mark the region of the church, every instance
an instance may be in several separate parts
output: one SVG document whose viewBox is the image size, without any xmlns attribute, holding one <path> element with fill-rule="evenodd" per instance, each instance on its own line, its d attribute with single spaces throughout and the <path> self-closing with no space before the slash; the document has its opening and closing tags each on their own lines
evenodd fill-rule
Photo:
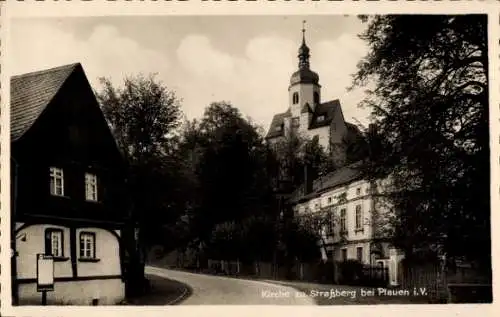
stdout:
<svg viewBox="0 0 500 317">
<path fill-rule="evenodd" d="M 291 133 L 295 133 L 309 139 L 318 138 L 319 143 L 327 153 L 333 153 L 334 149 L 342 148 L 343 143 L 346 138 L 358 136 L 361 134 L 357 126 L 345 121 L 340 102 L 338 99 L 327 101 L 322 101 L 321 96 L 321 86 L 319 83 L 319 75 L 310 68 L 310 50 L 306 43 L 305 36 L 305 30 L 303 27 L 302 32 L 302 43 L 298 52 L 298 70 L 291 75 L 288 91 L 289 99 L 289 104 L 288 108 L 285 112 L 276 114 L 274 116 L 267 134 L 266 139 L 270 144 L 274 144 L 285 138 Z M 344 155 L 342 151 L 334 153 L 336 155 Z"/>
</svg>

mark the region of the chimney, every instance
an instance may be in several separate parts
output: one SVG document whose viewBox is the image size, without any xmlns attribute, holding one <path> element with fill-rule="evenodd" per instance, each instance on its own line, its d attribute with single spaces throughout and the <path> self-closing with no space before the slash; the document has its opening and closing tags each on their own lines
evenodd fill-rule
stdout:
<svg viewBox="0 0 500 317">
<path fill-rule="evenodd" d="M 306 195 L 310 194 L 313 190 L 313 176 L 311 170 L 311 166 L 308 164 L 307 163 L 304 167 L 304 194 Z"/>
</svg>

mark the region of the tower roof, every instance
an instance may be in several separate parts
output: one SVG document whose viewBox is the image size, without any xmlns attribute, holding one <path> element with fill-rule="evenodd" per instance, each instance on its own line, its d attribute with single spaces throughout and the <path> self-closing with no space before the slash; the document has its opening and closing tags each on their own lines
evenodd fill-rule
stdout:
<svg viewBox="0 0 500 317">
<path fill-rule="evenodd" d="M 290 85 L 301 83 L 306 83 L 319 84 L 319 78 L 318 74 L 311 70 L 310 69 L 310 64 L 309 60 L 310 56 L 310 50 L 306 43 L 305 34 L 305 25 L 304 25 L 306 21 L 303 21 L 302 36 L 302 43 L 298 51 L 299 67 L 298 71 L 294 72 L 291 77 L 290 81 Z"/>
</svg>

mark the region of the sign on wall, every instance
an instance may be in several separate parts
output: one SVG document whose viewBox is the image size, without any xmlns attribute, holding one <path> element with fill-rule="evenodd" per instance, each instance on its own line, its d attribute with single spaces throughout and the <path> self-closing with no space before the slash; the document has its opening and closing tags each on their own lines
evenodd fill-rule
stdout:
<svg viewBox="0 0 500 317">
<path fill-rule="evenodd" d="M 53 256 L 49 255 L 41 254 L 37 254 L 37 291 L 39 292 L 54 291 L 54 263 Z"/>
</svg>

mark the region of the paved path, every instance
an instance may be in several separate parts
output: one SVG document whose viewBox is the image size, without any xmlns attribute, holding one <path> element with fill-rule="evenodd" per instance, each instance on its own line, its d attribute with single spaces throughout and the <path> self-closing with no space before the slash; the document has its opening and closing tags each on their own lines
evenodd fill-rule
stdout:
<svg viewBox="0 0 500 317">
<path fill-rule="evenodd" d="M 299 292 L 293 288 L 283 285 L 279 285 L 266 282 L 198 274 L 153 267 L 146 267 L 146 273 L 178 281 L 191 287 L 191 295 L 186 288 L 185 299 L 179 299 L 179 304 L 184 305 L 279 305 L 315 305 L 315 301 L 309 297 L 295 297 Z"/>
</svg>

